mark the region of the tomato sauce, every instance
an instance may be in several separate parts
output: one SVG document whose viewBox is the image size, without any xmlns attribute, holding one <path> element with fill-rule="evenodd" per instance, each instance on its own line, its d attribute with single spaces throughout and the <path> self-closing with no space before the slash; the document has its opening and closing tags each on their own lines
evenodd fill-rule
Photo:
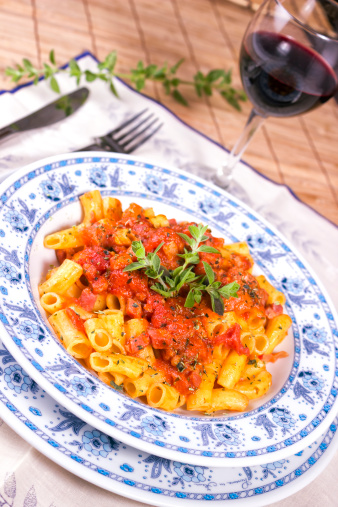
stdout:
<svg viewBox="0 0 338 507">
<path fill-rule="evenodd" d="M 137 260 L 131 248 L 131 240 L 142 241 L 146 253 L 153 252 L 162 242 L 163 245 L 158 252 L 162 266 L 172 271 L 185 262 L 180 256 L 188 246 L 178 233 L 184 233 L 191 237 L 189 227 L 192 223 L 177 224 L 176 220 L 169 220 L 169 227 L 154 227 L 142 208 L 136 204 L 131 204 L 119 221 L 104 219 L 83 229 L 83 237 L 85 245 L 82 250 L 73 254 L 73 260 L 83 267 L 83 276 L 88 284 L 77 301 L 84 309 L 92 311 L 98 294 L 112 294 L 125 298 L 125 319 L 144 318 L 150 323 L 148 329 L 139 336 L 134 337 L 126 343 L 127 354 L 135 355 L 150 343 L 153 347 L 156 357 L 155 367 L 164 374 L 169 384 L 174 386 L 183 395 L 191 394 L 197 389 L 201 381 L 205 365 L 211 362 L 213 348 L 220 343 L 248 356 L 249 350 L 240 343 L 240 328 L 237 323 L 224 333 L 213 337 L 208 336 L 207 327 L 209 316 L 215 315 L 212 311 L 209 297 L 205 292 L 199 305 L 195 304 L 193 308 L 184 308 L 188 288 L 183 286 L 178 296 L 174 298 L 165 298 L 150 288 L 155 282 L 147 277 L 143 270 L 125 272 L 124 268 Z M 203 261 L 208 262 L 215 273 L 215 278 L 224 285 L 236 281 L 239 285 L 238 298 L 231 297 L 224 300 L 225 311 L 233 311 L 240 312 L 243 318 L 254 307 L 265 315 L 267 293 L 260 288 L 256 280 L 248 271 L 252 262 L 243 255 L 229 252 L 224 257 L 219 253 L 204 253 L 199 253 L 200 261 L 195 268 L 195 274 L 205 275 Z M 224 240 L 213 236 L 207 231 L 208 240 L 204 243 L 217 249 L 224 249 Z M 70 311 L 70 318 L 78 328 L 83 327 L 81 319 L 76 316 L 75 312 Z M 132 238 L 129 242 L 119 239 L 123 232 L 125 238 Z M 278 312 L 279 308 L 272 307 L 269 313 Z"/>
</svg>

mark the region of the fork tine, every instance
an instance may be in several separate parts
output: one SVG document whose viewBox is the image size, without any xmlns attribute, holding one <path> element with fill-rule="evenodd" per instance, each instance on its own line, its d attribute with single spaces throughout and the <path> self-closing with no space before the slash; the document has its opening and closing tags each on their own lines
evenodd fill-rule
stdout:
<svg viewBox="0 0 338 507">
<path fill-rule="evenodd" d="M 159 121 L 157 117 L 147 124 L 144 125 L 142 129 L 138 131 L 131 136 L 128 135 L 124 136 L 126 139 L 123 143 L 119 143 L 122 148 L 124 148 L 129 144 L 134 141 L 143 134 L 156 124 Z"/>
<path fill-rule="evenodd" d="M 145 108 L 145 109 L 135 115 L 131 118 L 127 120 L 116 128 L 106 134 L 106 136 L 113 135 L 117 133 L 126 127 L 141 116 L 143 114 L 147 111 L 148 111 L 148 108 Z"/>
<path fill-rule="evenodd" d="M 136 150 L 137 148 L 143 144 L 159 131 L 160 129 L 163 125 L 163 123 L 160 123 L 158 126 L 145 137 L 139 140 L 139 141 L 132 145 L 127 149 L 125 149 L 125 153 L 129 154 Z"/>
<path fill-rule="evenodd" d="M 152 113 L 150 114 L 139 122 L 133 127 L 125 133 L 123 134 L 118 137 L 114 137 L 115 142 L 119 142 L 130 136 L 130 135 L 142 125 L 148 121 L 148 120 L 154 116 L 154 113 Z"/>
</svg>

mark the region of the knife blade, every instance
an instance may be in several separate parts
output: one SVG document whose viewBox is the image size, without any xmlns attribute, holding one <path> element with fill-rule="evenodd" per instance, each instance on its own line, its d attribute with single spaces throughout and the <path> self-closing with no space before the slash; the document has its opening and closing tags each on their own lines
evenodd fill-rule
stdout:
<svg viewBox="0 0 338 507">
<path fill-rule="evenodd" d="M 87 99 L 89 94 L 89 88 L 83 87 L 73 92 L 61 97 L 29 115 L 18 120 L 0 129 L 0 140 L 8 136 L 17 133 L 43 127 L 49 126 L 66 118 L 79 109 Z"/>
</svg>

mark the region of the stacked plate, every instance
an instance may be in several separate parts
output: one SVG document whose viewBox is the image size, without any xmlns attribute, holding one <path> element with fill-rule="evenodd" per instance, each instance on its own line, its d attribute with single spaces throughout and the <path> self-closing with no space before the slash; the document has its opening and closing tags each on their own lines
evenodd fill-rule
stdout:
<svg viewBox="0 0 338 507">
<path fill-rule="evenodd" d="M 338 335 L 336 318 L 326 294 L 307 265 L 280 234 L 244 204 L 199 178 L 175 169 L 158 167 L 133 157 L 121 156 L 102 157 L 102 153 L 79 153 L 50 158 L 26 167 L 3 182 L 0 189 L 0 289 L 2 296 L 0 311 L 2 343 L 0 347 L 0 415 L 11 427 L 49 458 L 81 477 L 104 488 L 149 504 L 172 505 L 177 499 L 224 503 L 264 505 L 290 495 L 310 482 L 326 465 L 337 446 L 336 428 L 338 373 L 335 339 Z M 248 413 L 194 416 L 184 411 L 169 413 L 154 409 L 113 390 L 93 376 L 66 352 L 51 332 L 39 304 L 37 287 L 49 265 L 55 263 L 54 252 L 43 248 L 43 238 L 49 233 L 80 222 L 81 214 L 78 196 L 97 187 L 103 196 L 112 195 L 120 199 L 124 207 L 133 201 L 176 219 L 208 223 L 216 236 L 223 236 L 227 242 L 247 241 L 258 268 L 287 297 L 286 311 L 292 318 L 293 328 L 281 346 L 290 356 L 268 367 L 273 379 L 273 386 L 268 395 L 252 404 Z"/>
</svg>

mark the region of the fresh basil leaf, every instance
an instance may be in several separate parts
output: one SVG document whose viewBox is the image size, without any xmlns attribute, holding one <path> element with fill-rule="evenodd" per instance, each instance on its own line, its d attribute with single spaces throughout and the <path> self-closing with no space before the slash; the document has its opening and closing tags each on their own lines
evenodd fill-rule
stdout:
<svg viewBox="0 0 338 507">
<path fill-rule="evenodd" d="M 180 274 L 179 278 L 179 282 L 176 286 L 176 290 L 179 291 L 189 278 L 190 277 L 191 279 L 191 275 L 195 276 L 192 272 L 192 267 L 193 269 L 192 265 L 191 267 Z"/>
<path fill-rule="evenodd" d="M 213 283 L 215 278 L 215 274 L 211 267 L 207 262 L 203 261 L 203 265 L 206 273 L 207 279 L 208 277 L 209 284 L 211 284 Z"/>
<path fill-rule="evenodd" d="M 201 245 L 198 249 L 199 252 L 212 253 L 216 253 L 220 254 L 219 250 L 213 247 L 205 245 Z"/>
<path fill-rule="evenodd" d="M 124 272 L 135 271 L 133 270 L 141 269 L 145 267 L 144 264 L 143 264 L 139 262 L 135 262 L 130 264 L 123 269 Z"/>
<path fill-rule="evenodd" d="M 113 85 L 113 81 L 111 79 L 109 86 L 111 91 L 117 98 L 119 97 L 116 89 L 114 83 Z"/>
<path fill-rule="evenodd" d="M 211 70 L 207 75 L 207 78 L 209 82 L 213 82 L 218 80 L 219 78 L 224 76 L 225 72 L 223 69 L 213 69 L 215 70 Z"/>
<path fill-rule="evenodd" d="M 161 242 L 157 247 L 154 252 L 155 255 L 161 248 L 164 244 L 164 242 Z"/>
<path fill-rule="evenodd" d="M 175 281 L 169 277 L 165 277 L 165 281 L 167 285 L 169 285 L 170 288 L 174 288 L 175 286 Z"/>
<path fill-rule="evenodd" d="M 175 65 L 170 68 L 170 72 L 171 74 L 175 74 L 179 67 L 184 61 L 184 58 L 181 58 Z"/>
<path fill-rule="evenodd" d="M 214 312 L 221 316 L 223 316 L 224 312 L 224 304 L 222 300 L 223 299 L 211 297 L 212 305 L 213 308 L 212 308 Z"/>
<path fill-rule="evenodd" d="M 98 76 L 89 70 L 86 70 L 85 73 L 86 81 L 88 82 L 92 82 L 96 80 L 97 77 Z"/>
<path fill-rule="evenodd" d="M 154 255 L 152 261 L 153 268 L 156 273 L 159 273 L 159 271 L 161 264 L 160 258 L 155 254 Z"/>
<path fill-rule="evenodd" d="M 54 65 L 56 65 L 55 58 L 55 54 L 54 49 L 52 49 L 49 54 L 49 58 L 50 62 Z"/>
<path fill-rule="evenodd" d="M 166 291 L 162 289 L 160 284 L 154 284 L 156 285 L 152 285 L 150 288 L 161 295 L 165 297 L 171 297 L 172 295 L 173 294 L 169 291 Z"/>
<path fill-rule="evenodd" d="M 221 287 L 221 282 L 217 281 L 216 281 L 212 283 L 212 287 L 216 289 L 219 289 L 220 285 Z"/>
<path fill-rule="evenodd" d="M 224 297 L 228 299 L 229 297 L 233 297 L 237 298 L 238 296 L 237 291 L 239 290 L 240 286 L 237 282 L 233 282 L 224 286 L 219 289 L 219 293 Z"/>
<path fill-rule="evenodd" d="M 172 96 L 176 101 L 182 105 L 187 106 L 188 106 L 188 102 L 187 101 L 179 91 L 175 88 L 172 93 Z"/>
<path fill-rule="evenodd" d="M 203 234 L 203 233 L 201 234 L 199 228 L 197 226 L 193 225 L 190 225 L 188 229 L 195 240 L 198 241 L 201 235 L 202 236 Z"/>
<path fill-rule="evenodd" d="M 192 308 L 194 306 L 195 302 L 195 296 L 194 289 L 191 289 L 189 292 L 185 302 L 185 304 L 184 306 L 188 308 Z"/>
<path fill-rule="evenodd" d="M 201 302 L 202 296 L 201 292 L 197 291 L 195 291 L 195 295 L 194 298 L 196 303 L 199 304 Z"/>
<path fill-rule="evenodd" d="M 132 244 L 132 249 L 135 255 L 139 258 L 144 258 L 145 256 L 145 250 L 143 245 L 141 241 L 133 241 Z"/>
<path fill-rule="evenodd" d="M 179 236 L 183 239 L 192 247 L 195 243 L 194 239 L 183 233 L 178 233 Z"/>
<path fill-rule="evenodd" d="M 161 265 L 159 270 L 161 274 L 161 275 L 166 277 L 171 278 L 171 274 L 169 270 L 162 265 Z"/>
</svg>

